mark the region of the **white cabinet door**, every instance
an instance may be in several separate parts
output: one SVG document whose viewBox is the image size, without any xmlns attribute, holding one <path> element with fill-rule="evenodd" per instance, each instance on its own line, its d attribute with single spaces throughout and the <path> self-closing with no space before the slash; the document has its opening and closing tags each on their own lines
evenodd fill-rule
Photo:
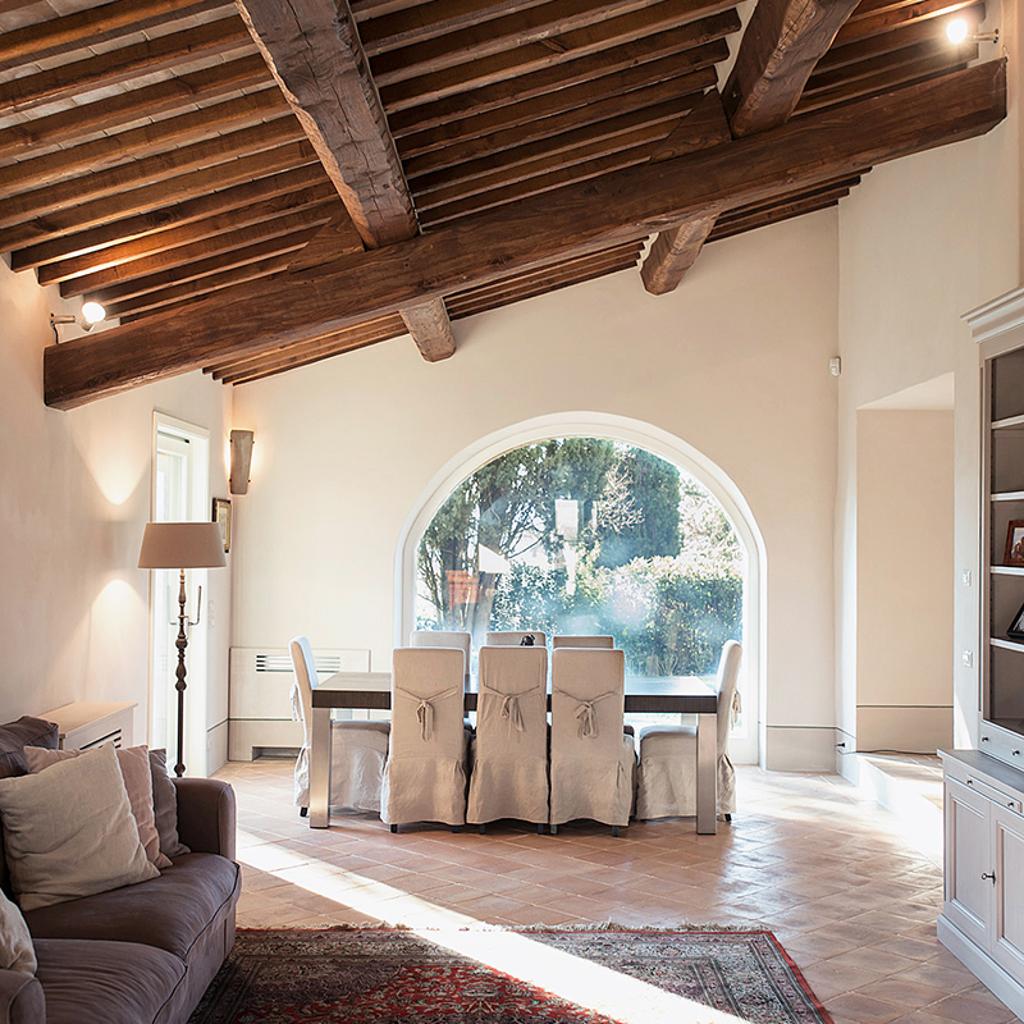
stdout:
<svg viewBox="0 0 1024 1024">
<path fill-rule="evenodd" d="M 947 778 L 945 785 L 945 899 L 944 916 L 982 949 L 991 945 L 995 887 L 991 877 L 995 869 L 992 847 L 992 802 L 956 781 Z M 1021 852 L 1014 850 L 1014 857 Z"/>
<path fill-rule="evenodd" d="M 994 848 L 994 868 L 996 875 L 994 890 L 995 901 L 991 952 L 995 960 L 1016 978 L 1024 977 L 1024 818 L 1005 808 L 993 803 L 991 813 Z"/>
</svg>

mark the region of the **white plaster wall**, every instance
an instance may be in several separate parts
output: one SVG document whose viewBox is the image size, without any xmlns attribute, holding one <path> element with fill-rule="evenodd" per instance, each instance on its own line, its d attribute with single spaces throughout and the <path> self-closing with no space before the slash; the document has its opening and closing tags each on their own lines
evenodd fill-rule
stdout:
<svg viewBox="0 0 1024 1024">
<path fill-rule="evenodd" d="M 954 425 L 952 411 L 896 411 L 862 410 L 858 413 L 858 504 L 857 508 L 858 636 L 857 740 L 859 749 L 931 752 L 952 739 L 953 561 L 954 511 Z"/>
<path fill-rule="evenodd" d="M 1009 48 L 1009 118 L 986 136 L 877 167 L 839 208 L 839 333 L 843 367 L 839 397 L 836 529 L 837 719 L 849 742 L 856 734 L 857 676 L 856 617 L 857 409 L 887 396 L 952 371 L 955 375 L 955 522 L 954 571 L 947 584 L 954 592 L 955 743 L 973 744 L 977 722 L 979 407 L 979 359 L 961 314 L 1020 283 L 1020 188 L 1019 83 L 1014 56 L 1019 47 L 1015 4 L 991 12 Z M 963 664 L 962 652 L 970 652 L 974 665 Z M 970 586 L 961 582 L 962 573 L 971 573 Z"/>
<path fill-rule="evenodd" d="M 836 213 L 829 211 L 709 246 L 681 289 L 661 298 L 644 293 L 637 272 L 625 272 L 456 323 L 457 356 L 428 366 L 405 337 L 235 390 L 235 425 L 255 430 L 255 461 L 250 495 L 236 501 L 237 540 L 234 644 L 282 646 L 295 633 L 307 632 L 319 647 L 371 647 L 375 667 L 388 664 L 393 643 L 395 554 L 403 524 L 440 467 L 483 436 L 532 417 L 570 411 L 595 411 L 647 421 L 698 448 L 731 478 L 753 511 L 767 548 L 767 658 L 769 749 L 778 765 L 820 767 L 833 762 L 832 510 L 834 497 L 836 388 L 826 366 L 836 349 Z"/>
<path fill-rule="evenodd" d="M 66 412 L 45 408 L 42 399 L 42 352 L 52 338 L 47 313 L 62 308 L 54 289 L 41 290 L 30 273 L 16 275 L 0 262 L 0 570 L 5 591 L 0 626 L 3 671 L 0 680 L 0 722 L 81 699 L 138 701 L 134 733 L 141 743 L 147 736 L 149 679 L 149 573 L 136 568 L 141 533 L 150 513 L 152 413 L 156 409 L 207 428 L 211 435 L 211 493 L 227 496 L 222 443 L 230 427 L 231 392 L 196 373 Z M 215 726 L 226 719 L 231 590 L 229 570 L 209 573 L 212 620 L 209 631 L 207 708 L 193 707 L 198 728 Z M 190 773 L 201 768 L 193 759 Z"/>
</svg>

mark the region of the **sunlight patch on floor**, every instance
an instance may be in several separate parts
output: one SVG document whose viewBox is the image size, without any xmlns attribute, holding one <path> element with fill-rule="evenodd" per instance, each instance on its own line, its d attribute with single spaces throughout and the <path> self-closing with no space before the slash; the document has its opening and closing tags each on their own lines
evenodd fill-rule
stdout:
<svg viewBox="0 0 1024 1024">
<path fill-rule="evenodd" d="M 707 1007 L 631 977 L 540 943 L 521 933 L 505 931 L 482 924 L 472 917 L 433 905 L 425 899 L 342 868 L 292 853 L 239 829 L 239 861 L 348 908 L 394 926 L 404 926 L 423 939 L 540 988 L 584 1008 L 603 1014 L 623 1024 L 740 1024 L 740 1018 Z"/>
</svg>

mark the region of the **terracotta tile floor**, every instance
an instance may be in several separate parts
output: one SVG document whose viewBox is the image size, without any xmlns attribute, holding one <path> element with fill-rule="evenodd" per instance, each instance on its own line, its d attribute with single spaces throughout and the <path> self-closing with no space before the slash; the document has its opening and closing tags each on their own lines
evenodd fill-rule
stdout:
<svg viewBox="0 0 1024 1024">
<path fill-rule="evenodd" d="M 634 825 L 618 840 L 596 826 L 569 826 L 553 837 L 507 826 L 491 828 L 485 836 L 426 828 L 394 834 L 371 816 L 336 816 L 331 830 L 310 831 L 292 806 L 289 762 L 262 759 L 251 764 L 230 764 L 219 775 L 234 784 L 239 802 L 239 855 L 245 876 L 238 923 L 246 927 L 315 926 L 379 921 L 441 927 L 473 923 L 557 925 L 612 921 L 629 926 L 670 926 L 684 923 L 765 924 L 780 938 L 839 1024 L 998 1024 L 1018 1020 L 937 943 L 934 932 L 941 896 L 941 871 L 902 834 L 898 818 L 865 801 L 839 777 L 774 774 L 741 768 L 739 795 L 742 812 L 715 837 L 697 837 L 691 820 Z"/>
</svg>

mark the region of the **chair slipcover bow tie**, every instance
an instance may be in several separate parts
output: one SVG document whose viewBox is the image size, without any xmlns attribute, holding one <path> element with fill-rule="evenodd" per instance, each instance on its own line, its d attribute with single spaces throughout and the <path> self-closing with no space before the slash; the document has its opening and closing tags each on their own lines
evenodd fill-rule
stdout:
<svg viewBox="0 0 1024 1024">
<path fill-rule="evenodd" d="M 525 731 L 525 724 L 519 702 L 520 698 L 539 689 L 539 684 L 517 693 L 509 694 L 481 683 L 481 689 L 501 699 L 500 717 L 507 721 L 510 734 L 514 730 L 521 733 Z"/>
<path fill-rule="evenodd" d="M 579 723 L 578 728 L 578 734 L 579 738 L 598 737 L 598 724 L 596 712 L 596 704 L 608 697 L 616 696 L 616 691 L 610 691 L 588 699 L 583 699 L 560 689 L 564 695 L 577 702 L 578 706 L 575 715 Z"/>
<path fill-rule="evenodd" d="M 455 695 L 461 692 L 459 688 L 452 688 L 424 697 L 396 686 L 397 692 L 410 699 L 419 702 L 415 713 L 420 727 L 421 740 L 425 741 L 429 740 L 433 732 L 434 716 L 433 702 Z"/>
</svg>

